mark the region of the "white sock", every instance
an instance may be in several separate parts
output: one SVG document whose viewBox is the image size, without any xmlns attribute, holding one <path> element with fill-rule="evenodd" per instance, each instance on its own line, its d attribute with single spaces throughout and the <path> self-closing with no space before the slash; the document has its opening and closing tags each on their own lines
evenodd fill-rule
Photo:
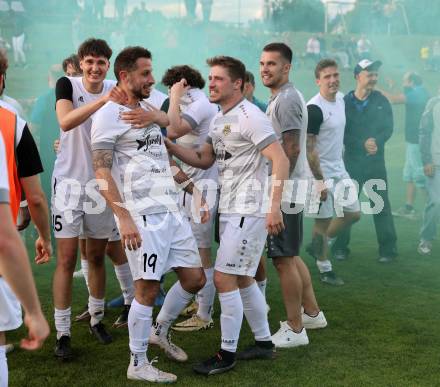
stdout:
<svg viewBox="0 0 440 387">
<path fill-rule="evenodd" d="M 265 299 L 266 299 L 266 293 L 267 279 L 262 280 L 264 281 L 258 281 L 256 282 L 258 286 L 258 287 Z"/>
<path fill-rule="evenodd" d="M 242 301 L 244 314 L 253 333 L 256 341 L 271 341 L 271 336 L 267 316 L 266 304 L 263 296 L 259 289 L 259 287 L 255 282 L 250 286 L 240 290 L 240 294 Z"/>
<path fill-rule="evenodd" d="M 90 326 L 94 326 L 99 323 L 103 319 L 104 315 L 105 299 L 97 299 L 90 295 L 89 294 L 88 306 L 88 310 L 91 317 L 90 322 Z"/>
<path fill-rule="evenodd" d="M 55 308 L 54 311 L 54 315 L 55 325 L 57 333 L 57 339 L 60 339 L 62 335 L 70 336 L 71 334 L 70 330 L 71 328 L 71 307 L 69 307 L 68 309 L 62 310 Z"/>
<path fill-rule="evenodd" d="M 215 295 L 216 290 L 215 289 L 213 278 L 214 272 L 214 268 L 209 268 L 204 270 L 206 278 L 206 283 L 204 287 L 197 293 L 197 298 L 199 307 L 198 308 L 197 315 L 203 320 L 208 321 L 211 319 L 213 306 Z"/>
<path fill-rule="evenodd" d="M 6 353 L 6 347 L 4 346 L 0 346 L 0 387 L 8 387 L 8 367 Z"/>
<path fill-rule="evenodd" d="M 124 298 L 124 305 L 130 305 L 134 298 L 134 286 L 133 279 L 130 268 L 128 262 L 119 266 L 114 266 L 115 273 L 120 285 L 121 290 Z"/>
<path fill-rule="evenodd" d="M 86 285 L 89 293 L 90 295 L 90 291 L 88 278 L 89 268 L 87 259 L 83 259 L 83 257 L 81 257 L 80 262 L 81 263 L 81 267 Z"/>
<path fill-rule="evenodd" d="M 180 312 L 184 309 L 194 296 L 194 294 L 188 292 L 183 289 L 179 281 L 177 281 L 168 291 L 163 304 L 158 315 L 156 319 L 157 327 L 161 335 L 166 335 L 168 332 L 168 330 L 172 323 L 178 316 Z"/>
<path fill-rule="evenodd" d="M 316 262 L 318 269 L 320 273 L 325 273 L 331 271 L 332 271 L 332 264 L 330 260 L 327 260 L 323 261 L 317 260 Z"/>
<path fill-rule="evenodd" d="M 219 297 L 221 308 L 220 322 L 221 324 L 221 349 L 231 352 L 236 352 L 240 332 L 243 318 L 243 306 L 239 291 L 238 289 L 233 291 L 224 293 L 219 293 Z"/>
<path fill-rule="evenodd" d="M 129 347 L 132 354 L 134 365 L 139 366 L 143 365 L 148 360 L 146 355 L 148 344 L 148 337 L 149 339 L 152 323 L 152 317 L 153 307 L 143 305 L 133 299 L 128 317 L 129 343 Z"/>
</svg>

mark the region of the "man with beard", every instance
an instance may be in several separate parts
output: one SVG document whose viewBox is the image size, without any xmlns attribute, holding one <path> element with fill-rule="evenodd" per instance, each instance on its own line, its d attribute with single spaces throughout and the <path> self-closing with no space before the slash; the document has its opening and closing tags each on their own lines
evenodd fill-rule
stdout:
<svg viewBox="0 0 440 387">
<path fill-rule="evenodd" d="M 280 322 L 280 328 L 272 337 L 272 341 L 278 348 L 289 348 L 308 344 L 309 340 L 305 328 L 324 328 L 327 323 L 324 315 L 317 304 L 309 271 L 299 255 L 303 231 L 303 209 L 305 201 L 305 192 L 301 192 L 301 186 L 311 178 L 311 173 L 307 162 L 306 151 L 307 125 L 307 109 L 303 96 L 288 79 L 291 68 L 292 54 L 290 47 L 283 43 L 270 43 L 264 47 L 260 57 L 260 73 L 263 84 L 271 90 L 271 96 L 266 114 L 271 118 L 272 125 L 279 140 L 282 144 L 283 154 L 288 156 L 290 164 L 291 195 L 283 194 L 283 221 L 285 228 L 277 235 L 269 235 L 267 240 L 268 256 L 272 261 L 278 273 L 287 317 L 287 321 Z M 304 308 L 304 314 L 301 316 L 301 304 Z"/>
<path fill-rule="evenodd" d="M 101 192 L 114 214 L 119 227 L 122 243 L 125 248 L 135 286 L 135 298 L 132 303 L 128 317 L 129 343 L 131 354 L 127 375 L 127 379 L 166 383 L 177 381 L 175 375 L 158 370 L 146 357 L 148 343 L 158 345 L 171 359 L 183 363 L 189 358 L 183 350 L 171 342 L 168 331 L 172 323 L 192 298 L 205 285 L 205 278 L 201 265 L 201 261 L 188 219 L 182 214 L 178 205 L 178 196 L 170 166 L 169 156 L 165 147 L 160 127 L 154 123 L 137 128 L 121 119 L 122 114 L 133 109 L 152 109 L 142 100 L 148 97 L 154 83 L 151 54 L 147 49 L 140 47 L 127 47 L 119 53 L 115 61 L 114 70 L 120 89 L 128 96 L 123 105 L 110 101 L 94 115 L 92 127 L 92 141 L 93 165 L 96 176 L 100 181 Z M 173 269 L 177 272 L 178 280 L 168 292 L 152 330 L 152 311 L 159 288 L 161 275 Z M 184 173 L 180 171 L 173 177 L 179 183 L 186 183 L 185 190 L 195 195 L 197 191 Z M 209 217 L 209 212 L 204 212 L 200 221 L 205 222 Z M 200 207 L 194 213 L 199 215 Z"/>
<path fill-rule="evenodd" d="M 379 263 L 387 263 L 393 260 L 397 255 L 396 241 L 397 239 L 388 194 L 387 174 L 385 164 L 385 144 L 391 136 L 393 131 L 393 115 L 390 103 L 384 95 L 375 89 L 378 78 L 378 71 L 383 62 L 363 59 L 356 66 L 354 70 L 354 76 L 356 80 L 356 89 L 348 93 L 344 98 L 345 103 L 346 123 L 344 138 L 345 151 L 344 156 L 344 162 L 350 177 L 359 183 L 359 193 L 367 182 L 366 189 L 373 195 L 379 195 L 382 203 L 376 204 L 372 209 L 379 248 Z M 333 255 L 343 260 L 349 252 L 350 228 L 345 228 L 338 236 L 332 247 Z M 373 184 L 378 185 L 377 193 L 373 191 Z"/>
</svg>

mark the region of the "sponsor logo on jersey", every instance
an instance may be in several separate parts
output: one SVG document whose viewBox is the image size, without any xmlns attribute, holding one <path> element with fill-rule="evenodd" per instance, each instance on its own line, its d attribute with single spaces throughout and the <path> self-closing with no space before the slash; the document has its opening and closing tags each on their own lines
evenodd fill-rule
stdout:
<svg viewBox="0 0 440 387">
<path fill-rule="evenodd" d="M 78 98 L 78 102 L 82 102 L 83 104 L 84 100 L 84 97 L 83 96 L 79 96 Z"/>
</svg>

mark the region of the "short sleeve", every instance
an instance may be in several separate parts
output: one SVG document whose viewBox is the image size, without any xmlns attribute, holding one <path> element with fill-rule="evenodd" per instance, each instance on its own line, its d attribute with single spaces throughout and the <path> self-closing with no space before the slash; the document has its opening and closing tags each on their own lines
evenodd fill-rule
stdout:
<svg viewBox="0 0 440 387">
<path fill-rule="evenodd" d="M 116 142 L 119 136 L 119 132 L 116 127 L 111 123 L 117 123 L 119 118 L 114 116 L 118 113 L 111 109 L 107 106 L 97 111 L 93 117 L 92 121 L 91 136 L 91 146 L 92 150 L 113 150 Z"/>
<path fill-rule="evenodd" d="M 10 201 L 9 187 L 8 178 L 8 173 L 6 159 L 6 153 L 2 135 L 0 133 L 0 203 L 9 203 Z"/>
<path fill-rule="evenodd" d="M 26 123 L 22 132 L 21 137 L 16 149 L 18 172 L 19 178 L 34 176 L 38 174 L 43 172 L 43 168 L 40 156 L 36 144 L 32 135 Z"/>
<path fill-rule="evenodd" d="M 280 124 L 280 133 L 293 130 L 301 130 L 303 126 L 303 117 L 304 113 L 303 110 L 302 105 L 298 99 L 291 97 L 281 98 L 280 99 L 276 106 L 275 113 L 277 119 Z"/>
<path fill-rule="evenodd" d="M 258 110 L 254 114 L 250 114 L 244 121 L 240 126 L 242 135 L 249 140 L 261 151 L 269 145 L 277 140 L 275 132 L 268 117 L 263 113 Z"/>
<path fill-rule="evenodd" d="M 57 81 L 55 89 L 56 97 L 56 101 L 63 99 L 69 100 L 73 102 L 73 89 L 71 81 L 66 77 L 62 77 Z"/>
<path fill-rule="evenodd" d="M 314 104 L 312 104 L 307 106 L 308 116 L 308 125 L 307 132 L 310 134 L 319 135 L 320 127 L 323 121 L 323 115 L 322 111 L 320 107 Z"/>
<path fill-rule="evenodd" d="M 187 106 L 186 110 L 182 113 L 181 117 L 187 121 L 190 125 L 193 131 L 203 121 L 212 110 L 207 99 L 203 98 L 200 98 Z"/>
</svg>

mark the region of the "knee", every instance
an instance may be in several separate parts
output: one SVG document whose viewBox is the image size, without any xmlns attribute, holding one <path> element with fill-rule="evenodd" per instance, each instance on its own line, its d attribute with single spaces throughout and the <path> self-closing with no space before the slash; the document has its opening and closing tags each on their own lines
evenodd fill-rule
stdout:
<svg viewBox="0 0 440 387">
<path fill-rule="evenodd" d="M 103 266 L 104 264 L 104 253 L 95 249 L 93 249 L 88 251 L 87 258 L 89 264 L 96 266 Z"/>
<path fill-rule="evenodd" d="M 353 224 L 357 222 L 361 219 L 361 213 L 359 212 L 355 212 L 350 214 L 350 224 Z"/>
<path fill-rule="evenodd" d="M 196 275 L 193 276 L 190 281 L 186 281 L 185 287 L 182 283 L 182 287 L 189 292 L 194 294 L 196 293 L 204 287 L 206 283 L 206 277 L 203 270 L 199 270 Z"/>
<path fill-rule="evenodd" d="M 59 254 L 57 258 L 57 269 L 58 269 L 64 272 L 69 272 L 73 273 L 75 269 L 76 263 L 76 255 L 74 254 L 62 254 L 64 255 Z"/>
</svg>

